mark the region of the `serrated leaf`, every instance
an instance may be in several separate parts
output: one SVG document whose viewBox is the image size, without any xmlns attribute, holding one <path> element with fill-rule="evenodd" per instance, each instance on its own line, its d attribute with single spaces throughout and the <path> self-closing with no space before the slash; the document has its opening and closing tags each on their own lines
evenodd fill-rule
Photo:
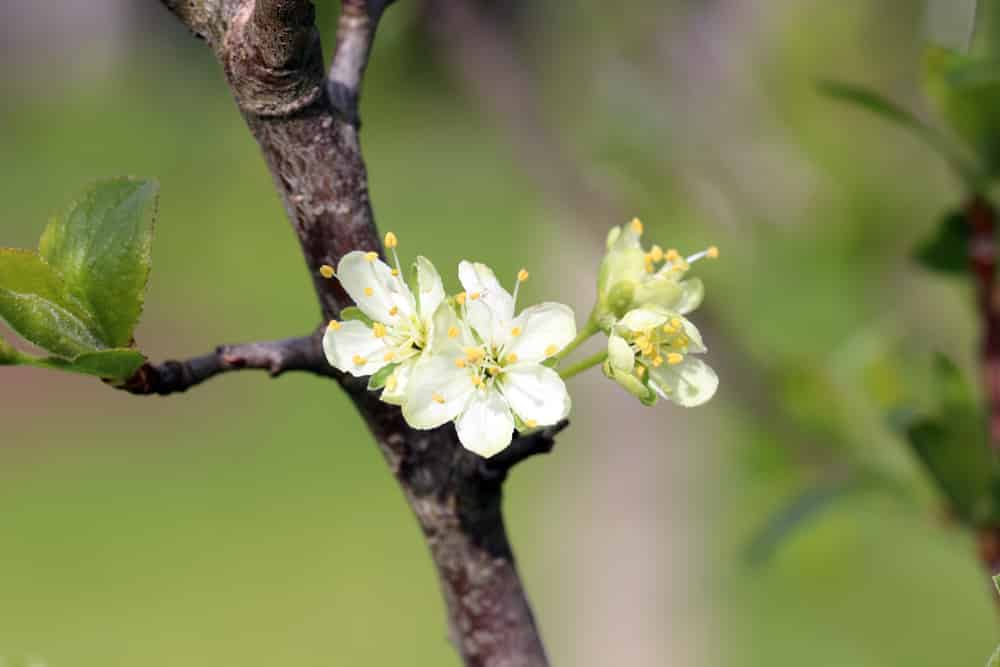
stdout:
<svg viewBox="0 0 1000 667">
<path fill-rule="evenodd" d="M 125 347 L 131 343 L 133 332 L 141 313 L 151 264 L 151 243 L 156 211 L 158 186 L 154 181 L 126 178 L 120 178 L 96 183 L 61 215 L 52 220 L 43 234 L 39 246 L 40 255 L 63 276 L 68 292 L 91 309 L 98 328 L 97 332 L 107 347 Z"/>
<path fill-rule="evenodd" d="M 122 348 L 116 348 L 82 354 L 71 360 L 57 357 L 50 357 L 33 361 L 33 365 L 67 371 L 104 378 L 110 380 L 124 380 L 132 376 L 147 359 L 142 354 L 134 349 Z"/>
<path fill-rule="evenodd" d="M 368 391 L 377 390 L 383 388 L 388 378 L 395 370 L 399 366 L 398 362 L 393 364 L 388 364 L 380 369 L 369 378 L 368 387 Z"/>
<path fill-rule="evenodd" d="M 945 217 L 939 224 L 933 235 L 918 245 L 914 253 L 914 259 L 927 269 L 946 274 L 955 275 L 962 275 L 968 270 L 969 262 L 968 247 L 971 231 L 964 214 L 960 212 L 953 212 Z"/>
<path fill-rule="evenodd" d="M 820 82 L 818 86 L 820 92 L 834 99 L 846 102 L 867 110 L 899 126 L 909 130 L 931 148 L 944 157 L 970 189 L 977 191 L 981 180 L 980 168 L 968 160 L 953 144 L 947 137 L 909 111 L 876 91 L 858 85 L 828 80 Z"/>
<path fill-rule="evenodd" d="M 96 332 L 97 326 L 82 304 L 67 293 L 60 276 L 34 252 L 21 250 L 2 248 L 0 252 L 0 316 L 19 334 L 27 340 L 50 352 L 69 358 L 105 347 Z"/>
</svg>

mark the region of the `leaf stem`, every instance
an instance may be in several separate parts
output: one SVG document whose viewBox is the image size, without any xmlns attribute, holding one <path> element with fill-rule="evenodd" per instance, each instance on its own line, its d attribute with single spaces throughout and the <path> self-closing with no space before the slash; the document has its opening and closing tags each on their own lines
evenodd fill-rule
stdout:
<svg viewBox="0 0 1000 667">
<path fill-rule="evenodd" d="M 582 360 L 568 367 L 560 372 L 560 377 L 565 380 L 570 378 L 586 370 L 604 362 L 608 355 L 607 351 L 604 350 Z"/>
<path fill-rule="evenodd" d="M 560 362 L 574 350 L 591 337 L 600 331 L 600 327 L 594 319 L 590 319 L 586 325 L 579 331 L 577 336 L 558 353 L 555 357 L 556 361 Z"/>
</svg>

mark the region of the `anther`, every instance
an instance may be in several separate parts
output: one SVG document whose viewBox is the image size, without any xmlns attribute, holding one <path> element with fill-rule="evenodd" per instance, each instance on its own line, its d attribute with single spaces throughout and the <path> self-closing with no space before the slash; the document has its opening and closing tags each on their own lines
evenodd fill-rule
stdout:
<svg viewBox="0 0 1000 667">
<path fill-rule="evenodd" d="M 663 358 L 659 355 L 656 355 L 652 361 L 653 365 L 653 366 L 657 368 L 661 366 L 663 362 Z"/>
<path fill-rule="evenodd" d="M 352 360 L 355 365 L 361 366 L 367 363 L 367 359 L 366 358 L 356 354 L 354 355 Z"/>
<path fill-rule="evenodd" d="M 319 272 L 322 277 L 326 279 L 330 279 L 334 277 L 335 273 L 334 269 L 329 265 L 325 264 L 320 267 Z"/>
<path fill-rule="evenodd" d="M 394 316 L 398 314 L 398 310 L 399 310 L 397 306 L 392 306 L 389 311 L 390 316 Z"/>
<path fill-rule="evenodd" d="M 390 391 L 394 391 L 398 383 L 397 377 L 394 372 L 392 375 L 390 375 L 386 382 L 386 388 Z"/>
<path fill-rule="evenodd" d="M 523 268 L 518 271 L 517 278 L 518 282 L 524 282 L 528 279 L 530 274 L 526 269 Z"/>
<path fill-rule="evenodd" d="M 391 275 L 394 277 L 398 277 L 399 275 L 399 270 L 394 268 L 392 269 L 391 270 Z"/>
<path fill-rule="evenodd" d="M 459 357 L 457 358 L 456 358 L 454 363 L 457 368 L 462 369 L 466 367 L 466 362 L 464 358 L 460 357 Z"/>
<path fill-rule="evenodd" d="M 390 350 L 385 353 L 383 357 L 383 361 L 389 362 L 393 361 L 395 358 L 396 354 L 394 351 Z"/>
<path fill-rule="evenodd" d="M 474 301 L 479 299 L 482 293 L 478 292 L 474 292 L 468 295 L 470 299 Z"/>
<path fill-rule="evenodd" d="M 523 330 L 519 327 L 513 327 L 511 330 L 511 336 L 516 337 L 520 336 Z"/>
<path fill-rule="evenodd" d="M 464 305 L 466 300 L 466 292 L 461 292 L 455 295 L 455 299 L 456 303 L 460 305 Z"/>
<path fill-rule="evenodd" d="M 706 256 L 711 259 L 717 259 L 719 256 L 719 250 L 717 246 L 709 246 L 706 251 Z"/>
<path fill-rule="evenodd" d="M 445 402 L 445 398 L 441 395 L 437 393 L 433 393 L 431 398 L 435 402 L 440 404 L 444 404 Z"/>
<path fill-rule="evenodd" d="M 365 287 L 363 291 L 364 291 L 365 296 L 369 296 L 369 297 L 373 295 L 374 291 L 372 287 Z"/>
<path fill-rule="evenodd" d="M 643 233 L 643 225 L 641 221 L 637 218 L 633 218 L 630 224 L 631 229 L 635 234 L 640 235 Z"/>
<path fill-rule="evenodd" d="M 386 334 L 386 329 L 385 325 L 379 322 L 375 322 L 372 328 L 373 334 L 375 338 L 383 338 Z"/>
<path fill-rule="evenodd" d="M 374 262 L 378 257 L 377 253 L 373 251 L 370 251 L 365 254 L 365 259 L 370 262 Z"/>
<path fill-rule="evenodd" d="M 447 336 L 452 339 L 456 338 L 459 334 L 459 329 L 455 326 L 451 326 L 447 332 Z"/>
<path fill-rule="evenodd" d="M 517 362 L 518 358 L 519 357 L 515 354 L 517 353 L 510 352 L 512 353 L 507 354 L 506 358 L 507 362 L 512 364 Z"/>
<path fill-rule="evenodd" d="M 481 378 L 478 374 L 471 377 L 471 381 L 474 386 L 478 387 L 482 386 L 483 382 L 482 378 Z"/>
<path fill-rule="evenodd" d="M 534 428 L 538 426 L 537 421 L 533 419 L 529 419 L 525 421 L 525 425 L 529 428 Z"/>
<path fill-rule="evenodd" d="M 661 262 L 664 256 L 664 253 L 661 247 L 657 245 L 653 245 L 650 251 L 649 255 L 651 259 L 655 262 Z"/>
<path fill-rule="evenodd" d="M 490 366 L 487 370 L 490 375 L 494 377 L 498 375 L 500 373 L 501 369 L 497 366 Z"/>
<path fill-rule="evenodd" d="M 635 371 L 636 375 L 641 378 L 645 375 L 646 370 L 644 366 L 640 365 L 637 365 Z"/>
<path fill-rule="evenodd" d="M 385 234 L 384 239 L 384 243 L 385 247 L 392 249 L 398 246 L 398 239 L 394 233 L 390 231 Z"/>
<path fill-rule="evenodd" d="M 342 326 L 341 322 L 340 322 L 336 320 L 331 320 L 328 325 L 328 329 L 335 331 L 340 329 Z"/>
<path fill-rule="evenodd" d="M 679 253 L 676 249 L 672 248 L 665 251 L 664 257 L 667 261 L 672 262 L 677 261 L 680 257 Z"/>
<path fill-rule="evenodd" d="M 680 364 L 683 360 L 683 355 L 678 353 L 669 353 L 667 356 L 667 362 L 671 365 L 675 365 Z"/>
<path fill-rule="evenodd" d="M 558 352 L 559 347 L 553 344 L 549 344 L 544 351 L 545 357 L 550 357 Z"/>
</svg>

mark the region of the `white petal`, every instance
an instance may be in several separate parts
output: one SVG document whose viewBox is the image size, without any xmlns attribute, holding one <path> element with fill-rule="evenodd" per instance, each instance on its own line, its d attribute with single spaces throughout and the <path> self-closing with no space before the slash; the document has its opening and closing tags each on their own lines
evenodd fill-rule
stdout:
<svg viewBox="0 0 1000 667">
<path fill-rule="evenodd" d="M 693 353 L 706 353 L 707 349 L 703 342 L 700 332 L 692 322 L 687 319 L 682 317 L 681 319 L 683 324 L 684 334 L 689 340 L 688 348 L 688 352 Z"/>
<path fill-rule="evenodd" d="M 680 283 L 681 293 L 676 303 L 670 306 L 673 309 L 683 315 L 693 311 L 700 306 L 704 297 L 704 286 L 702 281 L 698 278 L 691 278 Z"/>
<path fill-rule="evenodd" d="M 554 355 L 576 337 L 576 329 L 574 313 L 568 306 L 556 303 L 543 303 L 525 309 L 511 324 L 511 331 L 516 328 L 520 334 L 514 337 L 509 330 L 504 354 L 514 353 L 521 362 L 539 362 Z"/>
<path fill-rule="evenodd" d="M 498 346 L 506 340 L 507 331 L 514 316 L 514 305 L 513 298 L 500 284 L 492 270 L 484 264 L 470 262 L 463 260 L 459 266 L 459 277 L 467 296 L 466 305 L 468 322 L 485 341 Z"/>
<path fill-rule="evenodd" d="M 454 419 L 464 409 L 469 397 L 475 389 L 469 369 L 459 369 L 450 357 L 434 355 L 430 357 L 426 357 L 415 365 L 410 375 L 403 407 L 403 416 L 410 426 L 417 429 L 432 429 Z"/>
<path fill-rule="evenodd" d="M 649 367 L 651 385 L 661 396 L 681 406 L 692 407 L 700 405 L 712 398 L 716 391 L 719 380 L 713 369 L 699 359 L 688 356 L 678 365 L 664 364 L 658 368 Z"/>
<path fill-rule="evenodd" d="M 627 374 L 632 372 L 635 360 L 633 351 L 625 339 L 613 333 L 609 336 L 608 351 L 608 358 L 612 367 L 617 371 L 622 372 Z"/>
<path fill-rule="evenodd" d="M 323 348 L 329 363 L 336 368 L 357 377 L 372 375 L 388 363 L 383 358 L 388 349 L 383 338 L 376 338 L 371 328 L 360 321 L 352 320 L 341 323 L 338 329 L 327 328 L 323 338 Z"/>
<path fill-rule="evenodd" d="M 402 405 L 405 400 L 406 392 L 413 369 L 420 357 L 412 357 L 402 362 L 401 362 L 393 372 L 391 377 L 395 377 L 392 389 L 386 384 L 380 396 L 380 400 L 387 403 L 395 405 Z"/>
<path fill-rule="evenodd" d="M 402 279 L 392 276 L 390 268 L 379 259 L 369 260 L 366 252 L 352 251 L 343 257 L 338 264 L 337 275 L 343 287 L 362 311 L 373 320 L 385 323 L 394 323 L 401 317 L 407 317 L 414 312 L 414 303 L 412 294 Z M 393 306 L 397 308 L 396 315 L 390 315 Z"/>
<path fill-rule="evenodd" d="M 538 364 L 526 363 L 507 367 L 502 376 L 502 391 L 512 410 L 525 422 L 533 421 L 541 426 L 554 424 L 569 413 L 571 404 L 569 395 L 563 381 L 556 371 Z"/>
<path fill-rule="evenodd" d="M 419 314 L 422 320 L 430 320 L 445 297 L 445 291 L 439 274 L 431 262 L 422 256 L 418 256 L 416 260 L 417 283 L 419 310 Z"/>
<path fill-rule="evenodd" d="M 487 388 L 475 392 L 465 409 L 456 421 L 456 428 L 459 439 L 464 447 L 486 458 L 493 456 L 507 447 L 512 440 L 514 428 L 514 419 L 501 394 L 493 388 Z"/>
<path fill-rule="evenodd" d="M 633 332 L 644 332 L 664 324 L 668 318 L 667 314 L 657 310 L 640 308 L 629 311 L 620 321 L 621 324 Z"/>
<path fill-rule="evenodd" d="M 464 346 L 473 345 L 474 341 L 467 324 L 459 319 L 453 308 L 447 301 L 443 301 L 436 310 L 431 321 L 429 341 L 429 348 L 432 353 L 439 356 L 457 356 L 461 354 Z"/>
</svg>

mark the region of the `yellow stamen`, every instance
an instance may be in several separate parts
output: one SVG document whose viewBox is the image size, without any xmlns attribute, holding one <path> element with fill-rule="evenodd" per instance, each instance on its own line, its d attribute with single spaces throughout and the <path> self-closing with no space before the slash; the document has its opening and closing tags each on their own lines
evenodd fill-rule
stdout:
<svg viewBox="0 0 1000 667">
<path fill-rule="evenodd" d="M 460 357 L 455 359 L 455 363 L 456 367 L 461 369 L 466 367 L 466 362 L 464 358 Z"/>
<path fill-rule="evenodd" d="M 645 271 L 648 273 L 654 273 L 655 269 L 651 256 L 647 255 L 645 261 Z"/>
<path fill-rule="evenodd" d="M 678 353 L 669 353 L 667 356 L 667 361 L 669 365 L 674 365 L 680 364 L 683 360 L 683 355 Z"/>
<path fill-rule="evenodd" d="M 676 330 L 680 330 L 683 326 L 683 321 L 679 318 L 675 317 L 670 320 L 670 324 L 672 328 Z"/>
<path fill-rule="evenodd" d="M 445 398 L 441 395 L 437 393 L 433 393 L 431 398 L 435 402 L 440 404 L 444 404 L 445 402 Z"/>
<path fill-rule="evenodd" d="M 519 270 L 517 276 L 517 280 L 520 282 L 524 282 L 528 279 L 530 274 L 526 269 L 523 268 Z"/>
<path fill-rule="evenodd" d="M 459 329 L 455 326 L 451 326 L 447 332 L 447 336 L 452 339 L 456 338 L 459 334 Z"/>
<path fill-rule="evenodd" d="M 658 367 L 662 365 L 663 361 L 663 359 L 660 355 L 656 355 L 653 360 L 652 362 L 654 367 Z"/>
<path fill-rule="evenodd" d="M 674 262 L 680 258 L 679 252 L 676 249 L 672 248 L 667 250 L 663 257 L 670 262 Z"/>
<path fill-rule="evenodd" d="M 334 268 L 329 265 L 325 264 L 320 267 L 319 272 L 322 277 L 326 279 L 331 279 L 335 274 Z"/>
<path fill-rule="evenodd" d="M 688 345 L 690 341 L 689 340 L 686 336 L 682 335 L 683 336 L 679 336 L 674 343 L 680 346 L 684 346 Z"/>
<path fill-rule="evenodd" d="M 653 245 L 651 249 L 649 256 L 654 262 L 659 262 L 663 260 L 664 253 L 661 247 L 657 245 Z"/>
<path fill-rule="evenodd" d="M 372 296 L 374 291 L 373 288 L 369 287 L 365 287 L 363 291 L 364 291 L 365 296 Z"/>
<path fill-rule="evenodd" d="M 464 305 L 466 300 L 466 292 L 461 292 L 455 295 L 455 300 L 458 305 Z"/>
<path fill-rule="evenodd" d="M 383 324 L 379 322 L 375 322 L 372 328 L 373 334 L 375 338 L 383 338 L 386 334 L 386 328 Z"/>
<path fill-rule="evenodd" d="M 635 234 L 640 235 L 643 233 L 643 225 L 641 221 L 637 218 L 633 218 L 631 222 L 630 221 L 630 226 L 632 230 Z"/>
<path fill-rule="evenodd" d="M 384 239 L 384 243 L 385 247 L 392 249 L 398 246 L 398 239 L 394 233 L 390 231 L 385 234 Z"/>
<path fill-rule="evenodd" d="M 481 348 L 477 347 L 470 347 L 463 348 L 466 355 L 467 360 L 474 363 L 479 361 L 485 356 L 485 352 Z"/>
<path fill-rule="evenodd" d="M 394 316 L 398 314 L 398 307 L 396 306 L 392 306 L 389 311 L 390 316 Z"/>
<path fill-rule="evenodd" d="M 395 351 L 390 350 L 385 353 L 383 357 L 383 361 L 390 362 L 394 360 L 396 355 Z"/>
<path fill-rule="evenodd" d="M 487 369 L 489 374 L 494 377 L 498 375 L 500 373 L 501 369 L 497 366 L 492 366 Z"/>
<path fill-rule="evenodd" d="M 537 421 L 533 419 L 529 419 L 525 421 L 525 425 L 529 428 L 533 428 L 537 427 Z"/>
<path fill-rule="evenodd" d="M 517 362 L 518 358 L 518 357 L 515 353 L 511 352 L 506 357 L 507 362 L 512 364 Z"/>
<path fill-rule="evenodd" d="M 389 376 L 386 382 L 386 388 L 390 391 L 394 391 L 398 383 L 397 376 L 393 374 Z"/>
<path fill-rule="evenodd" d="M 469 293 L 469 298 L 474 301 L 479 299 L 482 293 L 478 292 L 474 292 L 470 294 Z"/>
<path fill-rule="evenodd" d="M 366 358 L 356 354 L 354 355 L 352 360 L 354 364 L 359 366 L 363 365 L 367 363 L 367 359 Z"/>
<path fill-rule="evenodd" d="M 331 320 L 328 325 L 328 328 L 335 331 L 340 329 L 342 326 L 341 322 L 340 322 L 336 320 Z"/>
<path fill-rule="evenodd" d="M 365 254 L 365 259 L 370 262 L 374 262 L 378 257 L 377 253 L 373 251 L 370 251 Z"/>
<path fill-rule="evenodd" d="M 641 378 L 642 377 L 643 377 L 646 371 L 645 367 L 641 365 L 637 365 L 635 371 L 637 376 Z"/>
<path fill-rule="evenodd" d="M 482 386 L 483 382 L 482 378 L 478 375 L 473 375 L 471 379 L 473 385 L 477 387 Z"/>
<path fill-rule="evenodd" d="M 548 345 L 544 351 L 545 357 L 550 357 L 558 352 L 559 347 L 553 344 Z"/>
<path fill-rule="evenodd" d="M 511 336 L 516 337 L 521 335 L 522 331 L 523 330 L 519 327 L 513 327 L 511 331 Z"/>
<path fill-rule="evenodd" d="M 706 251 L 706 256 L 711 259 L 718 259 L 719 255 L 719 250 L 717 246 L 709 246 Z"/>
<path fill-rule="evenodd" d="M 393 277 L 397 277 L 399 274 L 399 270 L 394 268 L 392 269 L 391 270 L 391 274 Z"/>
</svg>

